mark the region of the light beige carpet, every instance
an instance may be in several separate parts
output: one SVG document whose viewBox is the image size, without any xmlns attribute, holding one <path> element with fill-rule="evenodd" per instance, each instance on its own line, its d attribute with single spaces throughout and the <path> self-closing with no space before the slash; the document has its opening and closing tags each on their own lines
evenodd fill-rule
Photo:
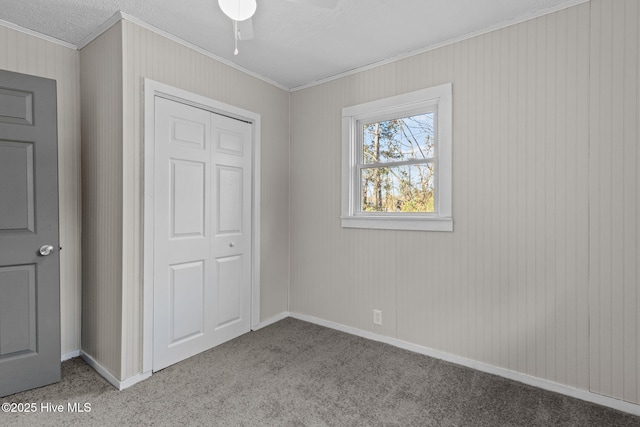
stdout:
<svg viewBox="0 0 640 427">
<path fill-rule="evenodd" d="M 293 319 L 286 319 L 263 329 L 246 335 L 154 374 L 151 378 L 121 392 L 111 386 L 80 359 L 63 362 L 62 381 L 57 384 L 2 398 L 0 402 L 35 403 L 39 409 L 36 413 L 14 414 L 0 413 L 0 426 L 48 426 L 52 425 L 111 426 L 378 426 L 640 426 L 640 418 L 389 346 Z M 68 411 L 68 403 L 90 404 L 90 412 L 72 413 Z M 62 413 L 44 412 L 40 408 L 48 403 L 65 406 Z"/>
</svg>

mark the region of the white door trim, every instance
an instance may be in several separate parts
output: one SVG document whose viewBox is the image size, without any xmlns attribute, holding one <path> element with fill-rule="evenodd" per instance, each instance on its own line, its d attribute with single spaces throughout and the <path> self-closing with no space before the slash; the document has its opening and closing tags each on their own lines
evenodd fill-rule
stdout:
<svg viewBox="0 0 640 427">
<path fill-rule="evenodd" d="M 196 94 L 148 79 L 144 79 L 144 188 L 143 225 L 143 367 L 143 373 L 152 372 L 153 360 L 153 263 L 154 222 L 153 207 L 154 184 L 153 180 L 155 155 L 155 107 L 154 98 L 158 96 L 203 109 L 225 116 L 245 121 L 252 124 L 252 226 L 252 246 L 251 313 L 251 330 L 257 328 L 260 322 L 260 142 L 261 116 L 256 113 L 233 106 Z"/>
</svg>

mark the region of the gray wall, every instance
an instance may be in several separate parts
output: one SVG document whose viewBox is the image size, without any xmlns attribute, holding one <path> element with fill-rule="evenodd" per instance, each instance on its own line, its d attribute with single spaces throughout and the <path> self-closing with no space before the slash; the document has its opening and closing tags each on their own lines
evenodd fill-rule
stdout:
<svg viewBox="0 0 640 427">
<path fill-rule="evenodd" d="M 636 0 L 591 1 L 592 10 L 591 21 L 590 107 L 589 216 L 589 287 L 591 314 L 590 357 L 592 391 L 640 404 L 640 286 L 640 157 L 638 125 L 640 121 L 640 3 Z"/>
<path fill-rule="evenodd" d="M 119 379 L 122 365 L 122 354 L 123 260 L 122 247 L 124 239 L 123 230 L 123 180 L 122 107 L 122 43 L 121 24 L 118 23 L 80 51 L 80 68 L 82 119 L 82 186 L 83 242 L 82 329 L 82 350 Z"/>
<path fill-rule="evenodd" d="M 293 93 L 291 104 L 291 311 L 368 331 L 570 386 L 639 403 L 640 354 L 639 229 L 640 182 L 638 178 L 638 1 L 596 0 L 568 9 Z M 453 202 L 454 229 L 452 233 L 343 229 L 340 225 L 341 108 L 447 82 L 453 82 Z M 372 324 L 372 309 L 383 310 L 383 326 Z"/>
</svg>

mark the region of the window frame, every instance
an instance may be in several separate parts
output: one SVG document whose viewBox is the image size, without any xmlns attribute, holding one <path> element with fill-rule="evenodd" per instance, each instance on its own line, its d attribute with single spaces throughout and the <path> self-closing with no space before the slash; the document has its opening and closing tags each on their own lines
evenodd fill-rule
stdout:
<svg viewBox="0 0 640 427">
<path fill-rule="evenodd" d="M 446 83 L 441 85 L 344 108 L 342 110 L 342 207 L 341 218 L 342 228 L 362 228 L 429 231 L 453 231 L 452 202 L 452 83 Z M 433 160 L 435 168 L 434 184 L 435 190 L 434 213 L 380 212 L 366 212 L 361 210 L 361 185 L 360 172 L 364 166 L 371 167 L 362 160 L 363 140 L 362 125 L 436 111 L 435 129 L 436 137 L 435 154 Z M 409 164 L 414 162 L 401 161 L 400 164 Z M 421 160 L 414 163 L 428 164 Z M 384 162 L 390 164 L 396 162 Z"/>
</svg>

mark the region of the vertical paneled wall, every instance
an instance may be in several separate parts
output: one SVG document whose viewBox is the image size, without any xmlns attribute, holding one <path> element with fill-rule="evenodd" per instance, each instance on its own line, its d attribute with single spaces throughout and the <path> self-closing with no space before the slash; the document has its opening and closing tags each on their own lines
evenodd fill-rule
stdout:
<svg viewBox="0 0 640 427">
<path fill-rule="evenodd" d="M 127 378 L 141 371 L 142 343 L 142 239 L 143 137 L 143 79 L 148 78 L 261 114 L 261 141 L 261 289 L 261 316 L 264 320 L 288 310 L 289 261 L 289 93 L 199 53 L 178 43 L 125 20 L 122 24 L 123 44 L 123 169 L 122 230 L 125 237 L 122 249 L 123 270 L 122 289 L 123 355 L 122 378 Z"/>
<path fill-rule="evenodd" d="M 425 73 L 424 81 L 452 80 L 454 88 L 454 233 L 403 233 L 398 235 L 397 290 L 397 338 L 563 384 L 588 389 L 588 189 L 588 118 L 589 4 L 585 4 L 461 42 L 418 58 L 400 73 L 408 72 L 405 82 L 417 69 Z"/>
<path fill-rule="evenodd" d="M 589 176 L 590 200 L 590 245 L 591 357 L 591 383 L 592 391 L 640 404 L 640 165 L 639 131 L 640 115 L 640 33 L 638 27 L 640 20 L 640 9 L 638 0 L 592 0 L 591 31 L 590 172 Z"/>
<path fill-rule="evenodd" d="M 57 84 L 58 145 L 60 236 L 60 244 L 64 248 L 60 255 L 61 331 L 61 349 L 63 354 L 78 350 L 80 345 L 81 228 L 80 167 L 80 103 L 78 57 L 77 51 L 0 25 L 0 69 L 44 77 L 56 80 Z"/>
<path fill-rule="evenodd" d="M 291 94 L 291 310 L 403 340 L 574 387 L 589 389 L 589 222 L 589 46 L 590 4 L 584 4 Z M 454 232 L 417 232 L 346 229 L 340 227 L 341 149 L 340 116 L 343 107 L 444 83 L 453 82 L 453 162 Z M 383 326 L 372 325 L 372 309 L 383 310 Z"/>
<path fill-rule="evenodd" d="M 122 214 L 123 205 L 122 88 L 122 39 L 121 24 L 119 23 L 80 50 L 80 75 L 82 118 L 82 176 L 83 240 L 82 337 L 82 350 L 116 376 L 120 375 L 121 368 L 122 306 L 123 235 Z"/>
</svg>

